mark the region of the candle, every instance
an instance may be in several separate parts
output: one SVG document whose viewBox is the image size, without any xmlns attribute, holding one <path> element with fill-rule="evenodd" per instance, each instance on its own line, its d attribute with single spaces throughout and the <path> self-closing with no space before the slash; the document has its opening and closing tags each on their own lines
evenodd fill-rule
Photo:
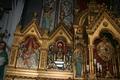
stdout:
<svg viewBox="0 0 120 80">
<path fill-rule="evenodd" d="M 94 59 L 94 64 L 96 64 L 96 59 Z"/>
<path fill-rule="evenodd" d="M 100 65 L 101 64 L 97 63 L 97 71 L 99 71 Z"/>
<path fill-rule="evenodd" d="M 89 65 L 86 65 L 87 70 L 89 73 Z"/>
<path fill-rule="evenodd" d="M 100 65 L 100 70 L 102 73 L 102 65 Z"/>
</svg>

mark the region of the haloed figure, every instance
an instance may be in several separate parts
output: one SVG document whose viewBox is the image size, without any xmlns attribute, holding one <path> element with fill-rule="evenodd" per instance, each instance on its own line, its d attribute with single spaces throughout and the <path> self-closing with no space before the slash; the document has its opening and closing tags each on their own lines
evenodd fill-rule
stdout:
<svg viewBox="0 0 120 80">
<path fill-rule="evenodd" d="M 4 41 L 0 41 L 0 80 L 3 80 L 5 67 L 8 63 L 8 56 L 6 50 L 6 43 Z"/>
</svg>

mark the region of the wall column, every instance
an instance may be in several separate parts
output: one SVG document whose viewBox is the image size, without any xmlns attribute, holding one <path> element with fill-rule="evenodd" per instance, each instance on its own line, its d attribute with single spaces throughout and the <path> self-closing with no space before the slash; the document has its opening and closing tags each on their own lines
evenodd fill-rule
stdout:
<svg viewBox="0 0 120 80">
<path fill-rule="evenodd" d="M 41 49 L 40 59 L 39 68 L 42 69 L 46 69 L 47 63 L 47 51 L 48 53 L 47 49 Z"/>
<path fill-rule="evenodd" d="M 41 48 L 40 61 L 39 65 L 39 69 L 48 69 L 46 68 L 47 66 L 47 60 L 48 48 L 48 42 L 49 42 L 45 37 L 45 40 L 43 40 L 41 45 L 42 47 Z M 44 37 L 44 36 L 43 35 L 43 37 Z"/>
<path fill-rule="evenodd" d="M 89 73 L 90 80 L 94 80 L 95 75 L 94 74 L 94 61 L 93 52 L 94 46 L 92 45 L 88 45 L 89 51 L 89 59 L 90 71 L 90 75 Z"/>
</svg>

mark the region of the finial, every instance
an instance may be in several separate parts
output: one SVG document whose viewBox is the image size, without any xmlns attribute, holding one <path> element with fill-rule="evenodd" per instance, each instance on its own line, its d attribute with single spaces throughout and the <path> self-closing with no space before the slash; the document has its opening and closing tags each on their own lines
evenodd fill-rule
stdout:
<svg viewBox="0 0 120 80">
<path fill-rule="evenodd" d="M 38 16 L 37 15 L 36 11 L 35 13 L 34 11 L 34 17 Z"/>
<path fill-rule="evenodd" d="M 33 15 L 33 19 L 36 19 L 37 17 L 37 12 L 34 12 Z"/>
<path fill-rule="evenodd" d="M 45 30 L 44 34 L 43 35 L 44 38 L 48 38 L 48 30 Z"/>
</svg>

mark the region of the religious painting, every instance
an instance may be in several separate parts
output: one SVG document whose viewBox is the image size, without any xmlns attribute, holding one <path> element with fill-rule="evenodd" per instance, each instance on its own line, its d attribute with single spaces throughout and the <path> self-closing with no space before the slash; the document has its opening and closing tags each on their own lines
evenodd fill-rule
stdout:
<svg viewBox="0 0 120 80">
<path fill-rule="evenodd" d="M 66 25 L 71 26 L 71 25 L 73 22 L 73 0 L 60 0 L 60 6 L 59 11 L 59 15 L 58 19 L 59 17 L 59 22 L 61 22 L 61 19 Z"/>
<path fill-rule="evenodd" d="M 56 0 L 43 0 L 43 6 L 42 19 L 41 17 L 42 21 L 41 19 L 41 25 L 43 28 L 48 30 L 49 31 L 53 30 L 54 26 L 55 16 L 55 11 L 56 7 L 55 9 L 56 5 L 55 7 L 56 3 Z"/>
<path fill-rule="evenodd" d="M 65 70 L 71 70 L 72 66 L 72 48 L 71 47 L 66 45 L 66 43 L 61 40 L 58 40 L 58 41 L 50 45 L 49 48 L 48 55 L 47 68 L 50 69 Z"/>
<path fill-rule="evenodd" d="M 27 37 L 23 42 L 21 42 L 19 46 L 17 60 L 16 67 L 22 68 L 33 69 L 37 69 L 38 67 L 39 62 L 40 58 L 39 60 L 40 52 L 40 46 L 37 42 L 36 38 L 32 36 Z"/>
<path fill-rule="evenodd" d="M 114 54 L 114 49 L 111 43 L 107 41 L 107 38 L 103 37 L 101 42 L 98 43 L 97 48 L 98 55 L 105 61 L 109 61 L 111 59 L 113 52 Z"/>
<path fill-rule="evenodd" d="M 74 58 L 75 72 L 75 77 L 81 77 L 82 76 L 83 64 L 83 47 L 81 46 L 77 47 L 76 48 L 74 51 Z"/>
<path fill-rule="evenodd" d="M 97 38 L 94 42 L 95 47 L 94 48 L 94 70 L 96 74 L 96 77 L 112 77 L 113 74 L 114 76 L 114 55 L 113 55 L 115 51 L 115 49 L 113 45 L 114 44 L 113 40 L 113 36 L 109 33 L 107 32 L 103 32 L 99 35 L 103 35 L 99 37 L 101 38 Z M 101 34 L 105 33 L 104 34 L 104 35 Z"/>
</svg>

